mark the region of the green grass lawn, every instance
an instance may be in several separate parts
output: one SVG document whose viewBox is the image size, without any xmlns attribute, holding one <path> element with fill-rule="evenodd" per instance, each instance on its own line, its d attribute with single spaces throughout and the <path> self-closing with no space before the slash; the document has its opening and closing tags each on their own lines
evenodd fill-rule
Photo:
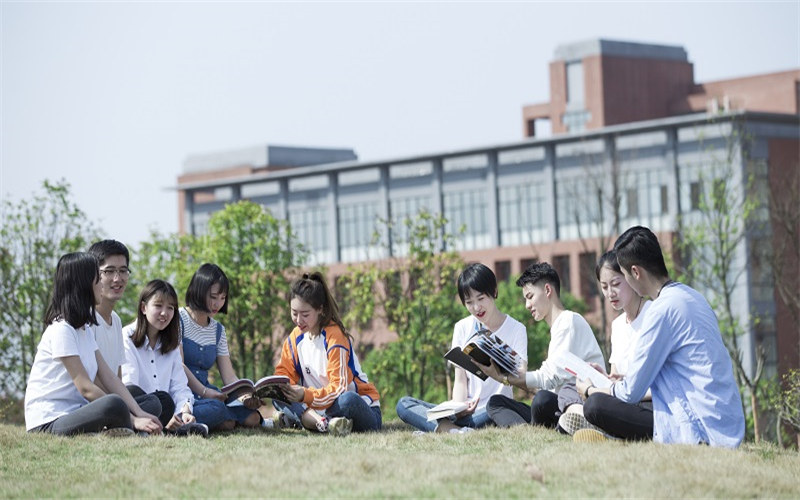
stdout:
<svg viewBox="0 0 800 500">
<path fill-rule="evenodd" d="M 111 438 L 96 436 L 65 438 L 48 435 L 27 435 L 22 427 L 0 424 L 0 498 L 35 497 L 312 497 L 316 498 L 343 497 L 381 498 L 390 497 L 505 498 L 556 497 L 767 497 L 800 498 L 800 455 L 797 451 L 780 449 L 772 445 L 745 445 L 737 450 L 613 442 L 582 445 L 552 431 L 527 426 L 504 430 L 494 428 L 463 435 L 428 435 L 415 438 L 405 426 L 392 421 L 384 432 L 335 438 L 296 431 L 245 431 L 202 438 L 149 437 Z"/>
</svg>

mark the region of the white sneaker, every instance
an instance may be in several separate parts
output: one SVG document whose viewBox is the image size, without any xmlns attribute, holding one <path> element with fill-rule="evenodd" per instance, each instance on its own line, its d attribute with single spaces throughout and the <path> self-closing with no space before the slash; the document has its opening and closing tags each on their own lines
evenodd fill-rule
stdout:
<svg viewBox="0 0 800 500">
<path fill-rule="evenodd" d="M 585 429 L 592 429 L 596 431 L 600 431 L 597 427 L 588 422 L 588 421 L 581 413 L 565 412 L 558 418 L 558 426 L 562 428 L 568 435 L 574 435 L 578 430 Z"/>
<path fill-rule="evenodd" d="M 336 417 L 331 419 L 328 426 L 328 433 L 334 436 L 342 437 L 346 436 L 350 434 L 352 430 L 352 422 L 350 419 L 343 417 Z"/>
</svg>

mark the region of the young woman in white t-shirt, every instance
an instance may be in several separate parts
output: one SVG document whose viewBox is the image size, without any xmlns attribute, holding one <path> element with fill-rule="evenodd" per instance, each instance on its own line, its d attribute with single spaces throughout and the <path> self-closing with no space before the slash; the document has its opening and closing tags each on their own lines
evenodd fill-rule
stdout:
<svg viewBox="0 0 800 500">
<path fill-rule="evenodd" d="M 486 266 L 479 263 L 474 263 L 467 266 L 457 279 L 457 287 L 460 300 L 470 314 L 455 324 L 452 347 L 464 347 L 472 336 L 484 327 L 519 354 L 525 364 L 521 369 L 527 370 L 527 335 L 525 326 L 499 310 L 496 305 L 497 285 L 495 274 Z M 401 398 L 396 405 L 397 414 L 400 419 L 419 430 L 429 432 L 461 432 L 482 427 L 491 422 L 486 410 L 486 404 L 492 395 L 501 394 L 511 398 L 512 394 L 511 387 L 491 378 L 484 380 L 456 365 L 452 393 L 453 401 L 468 402 L 467 409 L 452 417 L 431 421 L 427 421 L 427 410 L 437 405 L 409 396 Z"/>
<path fill-rule="evenodd" d="M 163 280 L 153 280 L 145 285 L 139 297 L 137 320 L 123 329 L 125 359 L 122 365 L 122 383 L 136 385 L 146 393 L 154 394 L 160 400 L 162 409 L 159 419 L 167 430 L 208 435 L 208 428 L 203 424 L 196 424 L 193 412 L 194 399 L 188 383 L 179 349 L 181 340 L 179 323 L 177 294 L 171 284 Z"/>
<path fill-rule="evenodd" d="M 57 265 L 52 296 L 44 318 L 46 328 L 39 343 L 26 390 L 25 401 L 26 429 L 30 432 L 45 432 L 67 435 L 108 430 L 115 434 L 132 434 L 134 429 L 150 433 L 160 432 L 162 426 L 156 417 L 142 410 L 116 375 L 107 365 L 100 354 L 90 325 L 96 325 L 95 307 L 100 295 L 99 267 L 96 258 L 88 253 L 79 252 L 63 255 Z M 95 379 L 113 394 L 108 394 L 96 384 Z"/>
<path fill-rule="evenodd" d="M 649 392 L 639 404 L 629 404 L 607 394 L 597 392 L 588 397 L 587 392 L 590 386 L 583 381 L 578 380 L 576 389 L 584 403 L 571 405 L 559 420 L 559 425 L 570 434 L 585 428 L 591 429 L 596 432 L 604 432 L 616 437 L 628 440 L 646 440 L 653 438 L 653 416 L 651 398 Z M 601 256 L 595 269 L 597 278 L 604 296 L 614 310 L 623 312 L 612 322 L 611 332 L 610 379 L 619 380 L 625 376 L 646 312 L 652 302 L 637 294 L 626 281 L 617 262 L 616 254 L 612 249 Z"/>
</svg>

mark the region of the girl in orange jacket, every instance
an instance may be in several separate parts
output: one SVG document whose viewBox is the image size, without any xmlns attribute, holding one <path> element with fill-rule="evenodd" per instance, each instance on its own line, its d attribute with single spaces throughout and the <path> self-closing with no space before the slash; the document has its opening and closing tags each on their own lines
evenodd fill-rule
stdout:
<svg viewBox="0 0 800 500">
<path fill-rule="evenodd" d="M 352 337 L 347 333 L 340 318 L 337 305 L 320 272 L 305 275 L 292 283 L 290 301 L 292 321 L 296 326 L 284 343 L 280 360 L 274 374 L 288 376 L 292 383 L 282 388 L 289 404 L 276 400 L 272 403 L 283 414 L 278 417 L 278 423 L 292 423 L 313 431 L 326 432 L 336 435 L 346 435 L 351 431 L 358 432 L 379 430 L 383 426 L 378 392 L 362 370 L 353 347 Z"/>
</svg>

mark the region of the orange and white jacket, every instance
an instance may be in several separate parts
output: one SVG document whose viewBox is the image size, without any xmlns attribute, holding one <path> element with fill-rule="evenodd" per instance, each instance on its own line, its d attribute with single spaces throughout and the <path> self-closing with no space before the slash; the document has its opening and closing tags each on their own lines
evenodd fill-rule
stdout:
<svg viewBox="0 0 800 500">
<path fill-rule="evenodd" d="M 349 339 L 336 324 L 331 324 L 314 337 L 296 327 L 284 342 L 279 363 L 274 374 L 288 376 L 292 383 L 303 386 L 306 391 L 302 402 L 316 410 L 324 410 L 331 406 L 341 394 L 347 391 L 357 392 L 370 406 L 379 406 L 379 394 L 374 385 L 369 382 L 367 376 L 361 370 L 360 364 Z"/>
</svg>

